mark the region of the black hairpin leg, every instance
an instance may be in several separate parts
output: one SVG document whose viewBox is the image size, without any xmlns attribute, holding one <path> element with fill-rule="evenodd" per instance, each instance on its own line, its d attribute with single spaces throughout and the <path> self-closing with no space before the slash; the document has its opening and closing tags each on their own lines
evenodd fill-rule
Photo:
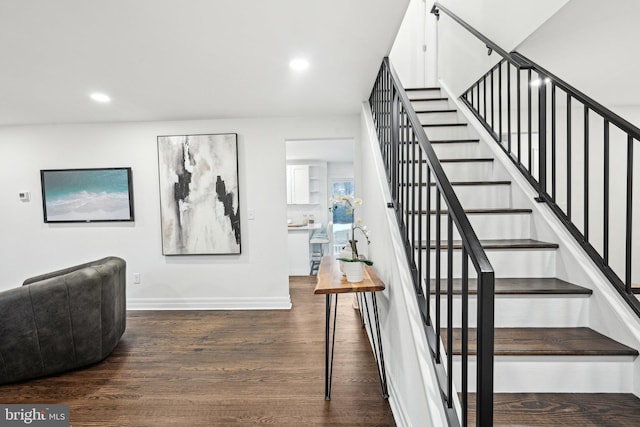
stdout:
<svg viewBox="0 0 640 427">
<path fill-rule="evenodd" d="M 332 294 L 326 294 L 326 322 L 325 345 L 325 400 L 330 400 L 331 390 L 332 375 L 335 341 L 335 331 L 338 302 L 338 294 L 335 295 L 335 306 L 333 310 L 333 328 L 331 332 L 331 314 Z"/>
</svg>

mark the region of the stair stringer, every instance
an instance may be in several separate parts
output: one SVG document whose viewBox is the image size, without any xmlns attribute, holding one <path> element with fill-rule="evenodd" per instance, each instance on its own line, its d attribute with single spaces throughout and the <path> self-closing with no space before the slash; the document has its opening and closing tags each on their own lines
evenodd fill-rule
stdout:
<svg viewBox="0 0 640 427">
<path fill-rule="evenodd" d="M 594 292 L 589 300 L 588 317 L 588 326 L 597 331 L 635 349 L 640 350 L 640 319 L 622 298 L 565 227 L 546 204 L 535 202 L 536 192 L 474 115 L 451 91 L 444 82 L 440 81 L 441 88 L 449 97 L 449 102 L 454 105 L 480 137 L 480 143 L 494 155 L 496 165 L 505 169 L 512 181 L 512 199 L 515 206 L 532 209 L 532 238 L 558 243 L 559 247 L 556 256 L 556 277 L 590 289 Z M 636 357 L 633 364 L 633 389 L 622 392 L 633 392 L 636 396 L 640 396 L 640 357 Z"/>
<path fill-rule="evenodd" d="M 448 425 L 440 390 L 415 295 L 410 272 L 394 210 L 385 206 L 392 200 L 382 160 L 377 136 L 369 104 L 364 102 L 361 111 L 361 134 L 359 156 L 361 175 L 368 178 L 356 183 L 357 192 L 364 202 L 358 213 L 373 233 L 367 255 L 374 263 L 375 270 L 386 286 L 386 290 L 377 293 L 381 333 L 390 395 L 388 399 L 398 426 L 411 426 L 415 425 L 436 426 Z"/>
</svg>

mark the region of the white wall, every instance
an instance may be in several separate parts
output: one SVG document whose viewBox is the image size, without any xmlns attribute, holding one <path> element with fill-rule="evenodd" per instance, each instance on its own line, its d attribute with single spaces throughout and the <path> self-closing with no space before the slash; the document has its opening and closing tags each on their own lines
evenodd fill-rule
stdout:
<svg viewBox="0 0 640 427">
<path fill-rule="evenodd" d="M 442 4 L 491 40 L 508 52 L 512 50 L 567 2 L 569 0 L 547 0 L 527 1 L 497 0 L 480 0 L 471 2 L 463 0 L 442 0 Z M 442 11 L 438 23 L 438 75 L 458 97 L 472 84 L 502 58 L 496 54 L 488 55 L 486 46 Z M 433 43 L 428 39 L 427 44 Z"/>
<path fill-rule="evenodd" d="M 404 86 L 407 87 L 424 87 L 426 84 L 426 52 L 422 49 L 426 42 L 426 26 L 427 16 L 426 3 L 421 0 L 411 0 L 391 50 L 389 57 Z"/>
<path fill-rule="evenodd" d="M 18 286 L 27 277 L 109 255 L 122 256 L 127 262 L 129 308 L 286 308 L 290 305 L 287 272 L 287 242 L 285 184 L 285 139 L 357 137 L 359 124 L 357 115 L 309 119 L 304 118 L 234 119 L 194 121 L 16 127 L 0 127 L 0 197 L 3 201 L 0 218 L 2 273 L 1 290 Z M 161 246 L 156 137 L 160 135 L 223 133 L 238 133 L 242 254 L 235 256 L 163 256 Z M 135 223 L 47 224 L 43 223 L 39 169 L 108 167 L 127 166 L 132 167 L 135 211 Z M 30 191 L 33 199 L 26 203 L 17 199 L 20 191 Z M 141 284 L 131 284 L 133 272 L 141 273 Z M 255 210 L 255 220 L 247 220 L 247 209 Z"/>
</svg>

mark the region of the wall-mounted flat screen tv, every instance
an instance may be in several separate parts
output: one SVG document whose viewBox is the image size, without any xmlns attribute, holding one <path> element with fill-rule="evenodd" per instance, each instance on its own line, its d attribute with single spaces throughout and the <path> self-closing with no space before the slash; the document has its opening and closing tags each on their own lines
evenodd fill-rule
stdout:
<svg viewBox="0 0 640 427">
<path fill-rule="evenodd" d="M 115 168 L 74 169 L 54 170 L 41 170 L 41 182 L 43 202 L 44 219 L 45 223 L 68 222 L 95 222 L 134 221 L 134 216 L 131 168 Z"/>
</svg>

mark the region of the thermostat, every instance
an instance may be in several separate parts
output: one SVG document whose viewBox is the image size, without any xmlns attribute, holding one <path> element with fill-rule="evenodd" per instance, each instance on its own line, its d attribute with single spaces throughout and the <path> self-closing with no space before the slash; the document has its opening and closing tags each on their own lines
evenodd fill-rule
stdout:
<svg viewBox="0 0 640 427">
<path fill-rule="evenodd" d="M 19 192 L 19 197 L 21 201 L 30 201 L 30 192 L 24 191 L 26 192 Z"/>
</svg>

